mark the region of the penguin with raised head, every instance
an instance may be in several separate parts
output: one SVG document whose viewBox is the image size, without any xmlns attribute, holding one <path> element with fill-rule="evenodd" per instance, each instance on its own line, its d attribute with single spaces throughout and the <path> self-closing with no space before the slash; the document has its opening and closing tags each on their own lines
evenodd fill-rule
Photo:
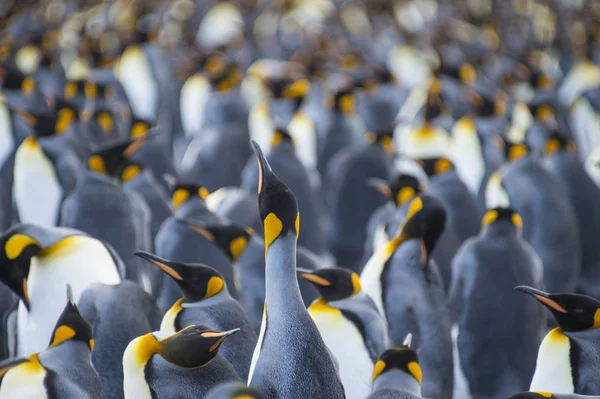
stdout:
<svg viewBox="0 0 600 399">
<path fill-rule="evenodd" d="M 205 399 L 265 399 L 266 397 L 259 391 L 253 388 L 248 387 L 244 384 L 237 382 L 230 382 L 221 384 L 210 390 L 205 397 Z"/>
<path fill-rule="evenodd" d="M 222 347 L 220 352 L 226 360 L 231 363 L 241 379 L 247 378 L 254 348 L 256 344 L 257 338 L 242 306 L 234 299 L 230 295 L 224 279 L 217 271 L 210 267 L 199 264 L 192 264 L 170 261 L 145 252 L 137 251 L 136 255 L 154 264 L 171 277 L 177 284 L 183 295 L 164 316 L 160 329 L 161 332 L 173 333 L 180 330 L 186 326 L 201 322 L 205 325 L 215 330 L 230 330 L 234 325 L 239 327 L 240 332 L 226 342 Z"/>
<path fill-rule="evenodd" d="M 539 348 L 536 368 L 529 389 L 535 391 L 570 393 L 589 395 L 594 395 L 600 392 L 600 384 L 599 371 L 597 364 L 600 353 L 600 322 L 597 317 L 600 312 L 600 301 L 588 296 L 576 294 L 551 294 L 526 286 L 519 286 L 514 289 L 532 296 L 549 309 L 558 326 L 549 332 L 542 342 Z"/>
<path fill-rule="evenodd" d="M 405 341 L 404 345 L 394 348 L 388 349 L 382 353 L 375 365 L 372 375 L 373 385 L 373 392 L 367 399 L 416 399 L 421 398 L 421 388 L 423 376 L 419 363 L 417 353 L 410 348 L 410 334 Z"/>
<path fill-rule="evenodd" d="M 553 133 L 547 140 L 545 146 L 545 152 L 544 167 L 559 179 L 565 188 L 572 204 L 576 216 L 581 247 L 581 268 L 577 284 L 577 292 L 599 298 L 600 292 L 598 285 L 600 281 L 600 255 L 597 250 L 592 227 L 600 222 L 600 208 L 593 199 L 600 197 L 600 189 L 593 181 L 587 173 L 582 163 L 575 152 L 574 143 L 557 133 Z"/>
<path fill-rule="evenodd" d="M 486 189 L 486 203 L 488 208 L 509 207 L 518 212 L 523 221 L 523 236 L 541 258 L 544 269 L 544 286 L 549 290 L 555 292 L 573 292 L 576 288 L 581 262 L 581 247 L 576 215 L 566 190 L 558 178 L 554 176 L 547 170 L 536 156 L 528 153 L 528 148 L 524 143 L 512 144 L 507 149 L 510 162 L 506 163 L 490 177 Z"/>
<path fill-rule="evenodd" d="M 366 294 L 361 291 L 359 275 L 344 268 L 323 268 L 325 269 L 309 270 L 297 269 L 300 276 L 315 285 L 319 292 L 320 297 L 308 307 L 308 312 L 317 326 L 325 343 L 339 364 L 341 378 L 346 394 L 346 398 L 364 399 L 372 390 L 372 382 L 369 375 L 378 357 L 389 345 L 389 338 L 387 332 L 387 323 L 381 315 L 372 299 Z"/>
<path fill-rule="evenodd" d="M 297 281 L 296 268 L 296 250 L 300 219 L 295 198 L 285 184 L 279 180 L 270 167 L 259 146 L 253 142 L 255 152 L 260 165 L 259 210 L 264 225 L 265 247 L 265 272 L 266 292 L 261 330 L 253 356 L 247 385 L 257 388 L 269 398 L 283 397 L 314 396 L 333 398 L 344 398 L 344 389 L 340 380 L 338 368 L 321 337 L 318 329 L 312 320 L 303 303 Z M 306 368 L 307 363 L 312 367 Z"/>
<path fill-rule="evenodd" d="M 115 251 L 108 245 L 78 230 L 54 227 L 50 228 L 34 225 L 23 224 L 15 226 L 4 233 L 0 238 L 2 249 L 0 256 L 1 273 L 0 280 L 14 291 L 21 300 L 17 311 L 15 347 L 9 353 L 23 356 L 44 349 L 44 343 L 48 340 L 55 322 L 63 306 L 62 301 L 56 299 L 67 283 L 73 287 L 74 298 L 77 302 L 81 294 L 89 285 L 98 282 L 109 284 L 118 284 L 124 272 L 124 266 Z"/>
<path fill-rule="evenodd" d="M 94 348 L 94 342 L 91 327 L 80 314 L 72 296 L 70 286 L 67 284 L 67 303 L 55 324 L 48 347 L 39 353 L 34 353 L 25 358 L 21 358 L 0 363 L 0 398 L 30 397 L 41 398 L 108 398 L 103 389 L 99 375 L 92 365 L 91 360 L 91 355 Z"/>
<path fill-rule="evenodd" d="M 371 296 L 388 322 L 388 329 L 392 345 L 400 345 L 409 331 L 414 335 L 424 374 L 426 378 L 423 388 L 423 396 L 428 397 L 450 398 L 453 390 L 453 361 L 449 314 L 447 310 L 442 278 L 438 268 L 431 256 L 437 242 L 445 227 L 446 212 L 441 201 L 431 196 L 425 195 L 414 198 L 410 203 L 406 218 L 396 235 L 375 253 L 365 266 L 361 274 L 361 283 L 365 292 Z"/>
<path fill-rule="evenodd" d="M 485 397 L 503 399 L 514 393 L 528 388 L 535 369 L 535 361 L 546 320 L 537 308 L 522 298 L 503 295 L 520 282 L 541 288 L 543 281 L 543 270 L 541 262 L 531 247 L 521 236 L 523 223 L 519 215 L 510 208 L 496 208 L 488 211 L 483 218 L 483 230 L 478 236 L 468 240 L 460 249 L 453 260 L 453 272 L 448 304 L 453 323 L 457 323 L 458 331 L 457 346 L 460 366 L 468 382 L 471 397 Z M 481 367 L 481 354 L 484 350 L 490 356 L 485 368 Z"/>
<path fill-rule="evenodd" d="M 317 254 L 322 254 L 326 251 L 321 216 L 322 212 L 318 198 L 317 190 L 312 187 L 308 171 L 296 155 L 295 140 L 283 129 L 276 129 L 272 137 L 271 149 L 267 157 L 271 166 L 281 180 L 294 192 L 298 203 L 299 209 L 303 216 L 303 227 L 297 243 Z M 254 160 L 250 160 L 243 173 L 242 187 L 247 190 L 253 192 L 257 189 L 260 172 Z"/>
<path fill-rule="evenodd" d="M 203 325 L 190 325 L 175 333 L 153 332 L 136 338 L 129 343 L 123 356 L 124 383 L 123 381 L 124 398 L 131 399 L 160 397 L 175 397 L 189 399 L 203 397 L 207 392 L 218 384 L 230 381 L 239 381 L 239 378 L 232 366 L 218 352 L 221 345 L 227 338 L 240 330 L 238 329 L 222 332 L 218 332 Z"/>
<path fill-rule="evenodd" d="M 161 316 L 154 299 L 137 284 L 130 281 L 124 281 L 116 285 L 109 285 L 100 283 L 92 284 L 82 293 L 78 303 L 79 310 L 83 318 L 91 325 L 94 339 L 94 350 L 92 354 L 92 364 L 99 374 L 105 391 L 109 398 L 123 398 L 123 373 L 122 362 L 123 354 L 128 344 L 137 337 L 159 329 Z"/>
</svg>

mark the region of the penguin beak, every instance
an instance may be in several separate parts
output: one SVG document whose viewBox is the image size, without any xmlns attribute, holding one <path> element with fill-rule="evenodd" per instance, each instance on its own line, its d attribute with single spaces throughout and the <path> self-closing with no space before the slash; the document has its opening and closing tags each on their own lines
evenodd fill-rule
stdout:
<svg viewBox="0 0 600 399">
<path fill-rule="evenodd" d="M 134 251 L 133 254 L 152 263 L 157 266 L 166 273 L 170 276 L 176 280 L 181 281 L 184 279 L 181 275 L 174 267 L 170 262 L 157 256 L 144 251 Z"/>
<path fill-rule="evenodd" d="M 369 178 L 367 181 L 368 186 L 374 188 L 380 192 L 383 196 L 387 198 L 391 198 L 392 196 L 392 192 L 388 184 L 384 180 L 377 178 Z"/>
<path fill-rule="evenodd" d="M 202 333 L 203 336 L 208 337 L 208 336 L 213 337 L 218 337 L 216 338 L 224 337 L 228 337 L 240 331 L 240 328 L 236 328 L 231 330 L 223 332 L 212 332 Z"/>
<path fill-rule="evenodd" d="M 331 282 L 322 277 L 315 275 L 311 270 L 305 269 L 297 268 L 297 273 L 303 278 L 309 281 L 314 284 L 321 286 L 331 286 Z"/>
<path fill-rule="evenodd" d="M 532 296 L 540 302 L 551 310 L 556 311 L 560 313 L 569 313 L 564 308 L 555 301 L 550 298 L 550 294 L 547 293 L 528 286 L 518 286 L 514 288 L 514 289 Z"/>
<path fill-rule="evenodd" d="M 257 158 L 258 165 L 259 169 L 259 178 L 258 193 L 260 194 L 266 182 L 269 175 L 273 173 L 273 172 L 260 147 L 253 139 L 252 141 L 253 150 Z"/>
<path fill-rule="evenodd" d="M 191 229 L 199 233 L 205 237 L 207 239 L 212 242 L 216 241 L 215 240 L 215 236 L 211 228 L 199 226 L 191 221 L 181 220 L 184 223 Z"/>
</svg>

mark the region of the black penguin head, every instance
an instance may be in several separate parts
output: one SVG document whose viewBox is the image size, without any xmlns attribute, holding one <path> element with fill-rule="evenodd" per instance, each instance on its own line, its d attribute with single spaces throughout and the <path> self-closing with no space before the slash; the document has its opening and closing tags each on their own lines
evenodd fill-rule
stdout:
<svg viewBox="0 0 600 399">
<path fill-rule="evenodd" d="M 568 139 L 563 135 L 557 132 L 553 132 L 546 141 L 544 150 L 544 154 L 548 156 L 552 155 L 560 151 L 575 152 L 576 147 L 574 142 Z"/>
<path fill-rule="evenodd" d="M 421 385 L 422 381 L 422 372 L 418 362 L 417 353 L 406 346 L 400 346 L 400 347 L 388 349 L 382 353 L 374 367 L 373 374 L 373 381 L 386 372 L 394 369 L 402 371 L 411 376 Z"/>
<path fill-rule="evenodd" d="M 577 332 L 600 328 L 600 301 L 586 295 L 574 294 L 551 294 L 526 286 L 519 286 L 514 289 L 530 295 L 534 297 L 551 311 L 559 327 L 565 332 Z"/>
<path fill-rule="evenodd" d="M 254 235 L 254 231 L 249 228 L 244 228 L 234 225 L 214 225 L 200 226 L 193 222 L 182 220 L 189 228 L 201 234 L 210 241 L 212 242 L 228 256 L 232 262 L 237 261 L 244 251 L 250 238 Z"/>
<path fill-rule="evenodd" d="M 377 145 L 381 147 L 388 155 L 394 155 L 395 151 L 393 136 L 393 130 L 386 131 L 382 131 L 372 132 L 367 133 L 366 138 L 367 143 L 371 145 Z"/>
<path fill-rule="evenodd" d="M 524 143 L 514 143 L 507 139 L 503 138 L 499 136 L 495 136 L 499 138 L 498 142 L 499 146 L 503 149 L 506 161 L 511 162 L 515 161 L 527 155 L 530 151 L 528 145 Z"/>
<path fill-rule="evenodd" d="M 554 105 L 550 103 L 544 102 L 533 104 L 528 104 L 528 107 L 531 114 L 537 121 L 543 123 L 547 123 L 556 121 L 556 111 Z"/>
<path fill-rule="evenodd" d="M 116 130 L 116 125 L 115 116 L 112 110 L 104 108 L 87 108 L 81 112 L 81 119 L 88 124 L 93 126 L 100 131 L 103 135 L 110 136 L 115 134 Z"/>
<path fill-rule="evenodd" d="M 514 395 L 509 398 L 511 399 L 556 399 L 556 396 L 554 394 L 547 392 L 522 392 L 520 393 L 514 394 Z"/>
<path fill-rule="evenodd" d="M 50 340 L 49 347 L 54 347 L 70 340 L 83 342 L 87 344 L 92 351 L 94 347 L 94 341 L 92 335 L 92 329 L 88 322 L 81 316 L 73 299 L 70 285 L 67 284 L 67 303 L 55 326 Z"/>
<path fill-rule="evenodd" d="M 358 274 L 343 268 L 336 267 L 332 268 L 328 268 L 312 270 L 304 269 L 296 269 L 301 277 L 311 282 L 317 289 L 321 297 L 327 302 L 344 299 L 352 296 L 358 293 L 361 289 L 360 280 Z"/>
<path fill-rule="evenodd" d="M 328 99 L 327 107 L 335 112 L 339 112 L 348 115 L 354 114 L 355 110 L 355 105 L 354 96 L 352 88 L 346 88 L 335 91 Z"/>
<path fill-rule="evenodd" d="M 56 122 L 54 128 L 55 134 L 61 134 L 65 132 L 72 124 L 79 121 L 79 112 L 76 107 L 72 104 L 63 100 L 59 99 L 56 101 L 55 108 L 57 113 Z"/>
<path fill-rule="evenodd" d="M 259 206 L 259 213 L 263 224 L 266 250 L 279 238 L 291 233 L 297 238 L 300 226 L 300 216 L 298 209 L 296 198 L 286 185 L 275 175 L 257 143 L 252 141 L 254 151 L 257 158 L 259 170 L 258 198 Z"/>
<path fill-rule="evenodd" d="M 487 211 L 482 220 L 482 225 L 483 227 L 502 221 L 506 221 L 513 225 L 518 229 L 522 229 L 523 225 L 523 222 L 519 214 L 511 208 L 496 207 L 498 208 L 491 209 Z"/>
<path fill-rule="evenodd" d="M 498 92 L 491 94 L 479 93 L 472 89 L 469 94 L 469 102 L 471 103 L 475 115 L 481 117 L 502 117 L 506 115 L 507 111 L 507 95 L 503 92 L 498 91 Z"/>
<path fill-rule="evenodd" d="M 431 178 L 431 177 L 444 174 L 454 169 L 454 165 L 448 158 L 442 157 L 437 157 L 433 158 L 426 158 L 415 160 L 420 164 L 427 176 Z"/>
<path fill-rule="evenodd" d="M 172 278 L 178 285 L 183 295 L 183 302 L 197 302 L 214 296 L 221 292 L 225 286 L 224 280 L 220 273 L 208 266 L 200 264 L 192 264 L 167 260 L 144 251 L 134 251 L 135 255 L 152 263 L 158 267 Z"/>
<path fill-rule="evenodd" d="M 395 205 L 399 207 L 411 200 L 417 195 L 425 191 L 425 186 L 415 177 L 411 175 L 401 173 L 395 176 L 388 182 L 375 178 L 369 179 L 369 184 L 380 192 L 384 196 L 394 201 Z"/>
<path fill-rule="evenodd" d="M 126 182 L 137 176 L 142 170 L 142 166 L 130 160 L 131 156 L 146 143 L 148 136 L 143 136 L 138 139 L 130 139 L 120 140 L 101 147 L 95 150 L 93 154 L 88 159 L 88 167 L 95 172 L 120 179 L 122 182 Z"/>
<path fill-rule="evenodd" d="M 173 210 L 176 210 L 182 206 L 187 200 L 194 198 L 199 198 L 205 201 L 209 194 L 208 189 L 200 185 L 194 183 L 182 181 L 170 176 L 164 176 L 171 191 L 171 198 Z"/>
<path fill-rule="evenodd" d="M 67 100 L 72 101 L 78 98 L 83 98 L 85 95 L 85 88 L 86 82 L 83 80 L 72 80 L 66 82 L 63 89 L 63 97 Z"/>
<path fill-rule="evenodd" d="M 428 259 L 445 227 L 447 213 L 441 201 L 434 197 L 427 195 L 423 195 L 417 197 L 410 202 L 405 221 L 400 229 L 400 234 L 393 239 L 398 247 L 405 241 L 412 239 L 420 239 L 423 247 L 424 265 L 428 265 Z"/>
<path fill-rule="evenodd" d="M 218 354 L 218 349 L 225 339 L 240 330 L 239 328 L 223 332 L 216 332 L 209 328 L 203 325 L 191 325 L 168 337 L 158 341 L 158 352 L 164 359 L 177 366 L 190 369 L 207 366 Z"/>
<path fill-rule="evenodd" d="M 289 143 L 293 146 L 295 147 L 295 142 L 293 138 L 288 132 L 286 129 L 282 128 L 276 128 L 273 134 L 271 141 L 271 147 L 274 148 L 282 144 L 283 143 Z"/>
</svg>

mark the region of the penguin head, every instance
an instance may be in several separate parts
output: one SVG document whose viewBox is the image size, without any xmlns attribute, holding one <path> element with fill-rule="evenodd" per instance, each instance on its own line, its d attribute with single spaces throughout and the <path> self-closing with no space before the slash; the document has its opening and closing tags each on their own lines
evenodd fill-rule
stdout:
<svg viewBox="0 0 600 399">
<path fill-rule="evenodd" d="M 550 156 L 561 151 L 575 152 L 576 148 L 574 142 L 568 139 L 563 135 L 557 132 L 554 132 L 547 138 L 544 149 L 544 153 L 546 156 Z"/>
<path fill-rule="evenodd" d="M 422 158 L 416 160 L 421 166 L 428 177 L 438 176 L 446 173 L 454 169 L 454 164 L 448 158 L 444 157 L 435 157 L 433 158 Z"/>
<path fill-rule="evenodd" d="M 354 96 L 352 88 L 343 88 L 338 90 L 337 90 L 328 96 L 327 101 L 327 108 L 335 112 L 341 113 L 347 115 L 353 115 L 355 112 L 355 103 Z"/>
<path fill-rule="evenodd" d="M 488 210 L 485 214 L 482 220 L 482 226 L 485 227 L 496 223 L 503 222 L 508 222 L 519 230 L 523 228 L 523 223 L 522 219 L 518 213 L 511 208 L 500 207 L 496 207 L 496 208 Z"/>
<path fill-rule="evenodd" d="M 98 173 L 117 178 L 124 182 L 128 181 L 138 175 L 142 169 L 141 165 L 134 162 L 129 159 L 136 151 L 144 145 L 148 136 L 143 136 L 138 139 L 130 139 L 120 140 L 100 147 L 95 150 L 93 154 L 88 157 L 88 168 Z"/>
<path fill-rule="evenodd" d="M 383 131 L 371 132 L 367 133 L 366 138 L 367 143 L 371 145 L 378 145 L 390 156 L 394 154 L 395 150 L 393 136 L 393 129 L 388 131 Z"/>
<path fill-rule="evenodd" d="M 134 140 L 139 139 L 145 137 L 153 126 L 150 121 L 135 117 L 131 122 L 131 126 L 129 132 L 129 137 Z"/>
<path fill-rule="evenodd" d="M 225 339 L 240 330 L 239 328 L 223 332 L 217 332 L 203 325 L 191 325 L 157 342 L 157 352 L 166 360 L 171 363 L 180 367 L 189 369 L 203 367 L 207 365 L 217 356 L 219 348 Z"/>
<path fill-rule="evenodd" d="M 421 385 L 422 381 L 422 372 L 418 362 L 417 353 L 406 346 L 400 346 L 400 347 L 388 349 L 382 353 L 374 367 L 373 374 L 373 382 L 380 376 L 393 369 L 399 370 L 411 376 Z"/>
<path fill-rule="evenodd" d="M 347 269 L 337 267 L 312 270 L 298 268 L 297 271 L 301 277 L 311 282 L 317 289 L 320 295 L 326 302 L 340 300 L 350 297 L 360 292 L 361 288 L 360 282 L 358 274 Z"/>
<path fill-rule="evenodd" d="M 499 91 L 492 94 L 479 93 L 471 89 L 469 92 L 469 101 L 474 110 L 474 114 L 479 117 L 502 117 L 506 115 L 507 111 L 507 95 L 503 92 Z"/>
<path fill-rule="evenodd" d="M 375 178 L 369 179 L 369 184 L 380 192 L 384 196 L 394 201 L 395 205 L 399 207 L 410 201 L 419 194 L 426 191 L 425 186 L 414 176 L 407 174 L 401 173 L 392 178 L 389 183 L 383 180 Z"/>
<path fill-rule="evenodd" d="M 542 398 L 549 399 L 556 399 L 556 396 L 549 392 L 522 392 L 520 393 L 515 394 L 509 398 L 512 399 L 544 399 Z"/>
<path fill-rule="evenodd" d="M 116 130 L 116 125 L 115 116 L 112 110 L 105 107 L 97 107 L 91 108 L 87 107 L 89 108 L 84 109 L 81 115 L 81 119 L 95 128 L 99 130 L 102 135 L 109 136 L 115 134 Z"/>
<path fill-rule="evenodd" d="M 55 104 L 55 108 L 57 115 L 54 130 L 56 134 L 61 134 L 68 130 L 71 125 L 79 121 L 79 112 L 75 106 L 70 102 L 58 99 Z"/>
<path fill-rule="evenodd" d="M 198 198 L 204 201 L 208 196 L 210 194 L 207 188 L 190 182 L 186 182 L 176 179 L 171 176 L 164 176 L 171 191 L 171 199 L 173 210 L 177 210 L 187 201 L 194 198 Z"/>
<path fill-rule="evenodd" d="M 294 148 L 295 146 L 295 142 L 293 138 L 288 132 L 286 129 L 282 128 L 276 128 L 272 136 L 271 141 L 271 148 L 275 148 L 283 143 L 290 143 Z"/>
<path fill-rule="evenodd" d="M 291 234 L 297 239 L 300 227 L 300 216 L 298 209 L 296 198 L 290 190 L 274 173 L 258 144 L 252 140 L 253 149 L 256 155 L 259 169 L 258 200 L 259 204 L 259 213 L 263 224 L 265 241 L 265 251 L 267 252 L 270 246 L 279 239 Z"/>
<path fill-rule="evenodd" d="M 236 262 L 243 253 L 250 239 L 254 235 L 254 231 L 250 228 L 244 228 L 234 225 L 216 225 L 200 226 L 193 222 L 182 220 L 188 227 L 202 235 L 221 249 L 229 258 L 232 262 Z"/>
<path fill-rule="evenodd" d="M 63 95 L 64 99 L 71 101 L 84 98 L 85 96 L 85 87 L 86 83 L 85 80 L 70 80 L 65 83 L 63 90 Z"/>
<path fill-rule="evenodd" d="M 70 340 L 83 342 L 89 346 L 90 350 L 93 350 L 94 346 L 94 341 L 92 335 L 92 330 L 90 324 L 81 316 L 73 299 L 70 285 L 67 284 L 67 303 L 57 322 L 52 334 L 49 345 L 49 349 Z"/>
<path fill-rule="evenodd" d="M 513 162 L 519 159 L 524 157 L 529 154 L 530 150 L 529 146 L 525 143 L 521 142 L 517 143 L 501 137 L 496 135 L 497 139 L 498 145 L 503 149 L 506 161 L 509 162 Z"/>
<path fill-rule="evenodd" d="M 519 286 L 514 289 L 530 295 L 535 298 L 551 311 L 559 327 L 565 332 L 580 332 L 595 329 L 600 327 L 600 301 L 586 295 L 574 294 L 551 294 L 526 286 Z"/>
<path fill-rule="evenodd" d="M 225 286 L 225 282 L 221 274 L 214 269 L 208 266 L 200 264 L 192 264 L 167 260 L 147 252 L 143 251 L 135 251 L 133 254 L 154 264 L 171 277 L 178 285 L 183 295 L 183 302 L 194 303 L 214 296 L 221 292 Z"/>
<path fill-rule="evenodd" d="M 423 262 L 426 266 L 428 259 L 445 227 L 447 215 L 446 211 L 441 201 L 433 196 L 425 195 L 421 195 L 412 200 L 409 205 L 405 221 L 400 228 L 400 234 L 391 240 L 398 246 L 405 241 L 412 239 L 420 239 L 422 244 L 424 257 Z"/>
<path fill-rule="evenodd" d="M 556 121 L 556 110 L 553 104 L 546 102 L 539 102 L 541 103 L 528 104 L 529 111 L 536 121 L 545 124 L 551 123 Z"/>
</svg>

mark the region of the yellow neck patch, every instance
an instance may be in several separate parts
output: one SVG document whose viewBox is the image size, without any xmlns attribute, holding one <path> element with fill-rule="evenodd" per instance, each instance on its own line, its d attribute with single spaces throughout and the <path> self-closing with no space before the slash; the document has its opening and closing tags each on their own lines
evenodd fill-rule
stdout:
<svg viewBox="0 0 600 399">
<path fill-rule="evenodd" d="M 142 122 L 137 122 L 132 126 L 130 134 L 130 137 L 134 139 L 141 137 L 142 137 L 147 134 L 148 128 L 148 127 L 146 123 Z"/>
<path fill-rule="evenodd" d="M 188 191 L 184 189 L 181 188 L 176 190 L 175 191 L 172 195 L 172 201 L 173 209 L 175 210 L 179 208 L 189 197 L 190 196 Z"/>
<path fill-rule="evenodd" d="M 551 107 L 547 106 L 548 105 L 543 105 L 537 109 L 535 116 L 536 119 L 542 121 L 547 121 L 553 118 L 554 116 L 554 112 Z"/>
<path fill-rule="evenodd" d="M 352 95 L 350 94 L 346 94 L 342 96 L 341 97 L 339 101 L 340 109 L 343 113 L 348 114 L 353 114 L 355 111 L 354 99 Z"/>
<path fill-rule="evenodd" d="M 99 113 L 96 119 L 102 130 L 105 134 L 112 132 L 114 126 L 112 116 L 107 112 L 102 112 L 100 113 Z"/>
<path fill-rule="evenodd" d="M 79 246 L 77 241 L 83 237 L 81 236 L 72 235 L 64 238 L 50 246 L 45 248 L 40 251 L 37 257 L 43 258 L 47 258 L 53 256 L 62 256 L 76 250 Z"/>
<path fill-rule="evenodd" d="M 343 314 L 342 313 L 339 309 L 331 307 L 322 297 L 314 302 L 308 307 L 308 311 L 312 313 L 320 312 L 324 312 L 329 313 L 332 315 L 340 316 Z"/>
<path fill-rule="evenodd" d="M 373 381 L 375 381 L 378 376 L 383 372 L 386 366 L 386 364 L 384 361 L 380 360 L 378 360 L 375 365 L 374 368 L 372 378 Z"/>
<path fill-rule="evenodd" d="M 67 129 L 75 119 L 75 112 L 68 108 L 62 108 L 58 113 L 58 117 L 57 121 L 55 125 L 55 130 L 56 134 L 60 134 L 67 130 Z"/>
<path fill-rule="evenodd" d="M 558 140 L 553 138 L 550 138 L 546 143 L 544 151 L 546 155 L 550 155 L 555 153 L 559 151 L 560 149 L 560 144 Z"/>
<path fill-rule="evenodd" d="M 264 226 L 265 248 L 265 253 L 268 252 L 268 249 L 270 246 L 280 234 L 283 228 L 283 225 L 281 221 L 275 214 L 271 212 L 267 216 L 264 220 Z"/>
<path fill-rule="evenodd" d="M 141 171 L 141 170 L 140 166 L 136 165 L 128 165 L 123 171 L 121 175 L 121 181 L 126 182 L 136 177 Z"/>
<path fill-rule="evenodd" d="M 408 369 L 411 375 L 416 379 L 419 384 L 420 386 L 422 382 L 422 372 L 420 367 L 418 363 L 413 361 L 408 364 Z"/>
<path fill-rule="evenodd" d="M 547 398 L 551 398 L 552 397 L 552 393 L 548 392 L 533 392 L 539 395 Z"/>
<path fill-rule="evenodd" d="M 498 217 L 499 216 L 497 211 L 495 210 L 494 210 L 487 211 L 482 220 L 482 226 L 486 226 L 494 222 Z"/>
<path fill-rule="evenodd" d="M 198 190 L 198 196 L 205 200 L 206 200 L 210 193 L 209 192 L 205 187 L 200 187 Z"/>
<path fill-rule="evenodd" d="M 93 83 L 89 82 L 85 84 L 84 89 L 84 93 L 86 98 L 89 99 L 94 99 L 97 97 L 98 93 L 97 86 Z"/>
<path fill-rule="evenodd" d="M 435 174 L 438 175 L 444 174 L 452 168 L 452 164 L 448 159 L 442 158 L 444 159 L 439 159 L 435 164 Z"/>
<path fill-rule="evenodd" d="M 92 170 L 98 173 L 106 175 L 107 174 L 107 170 L 105 164 L 105 163 L 101 156 L 97 155 L 93 155 L 88 158 L 88 167 Z"/>
<path fill-rule="evenodd" d="M 38 247 L 42 247 L 37 241 L 30 237 L 22 234 L 15 234 L 9 238 L 5 244 L 5 253 L 8 259 L 11 260 L 17 259 L 20 256 L 24 249 L 30 245 L 34 245 Z"/>
<path fill-rule="evenodd" d="M 49 347 L 54 347 L 72 338 L 76 335 L 76 332 L 71 328 L 67 326 L 63 325 L 61 325 L 56 329 L 53 340 Z"/>
<path fill-rule="evenodd" d="M 406 220 L 407 220 L 414 216 L 415 214 L 423 209 L 423 203 L 422 198 L 418 197 L 413 200 L 412 201 L 410 205 L 407 213 Z"/>
<path fill-rule="evenodd" d="M 221 277 L 214 276 L 209 279 L 209 280 L 207 284 L 207 288 L 205 297 L 203 298 L 206 299 L 212 297 L 217 294 L 223 289 L 224 285 L 223 279 L 219 278 Z"/>
<path fill-rule="evenodd" d="M 360 292 L 362 287 L 361 288 L 360 278 L 358 274 L 356 273 L 352 273 L 351 277 L 353 288 L 353 295 L 355 295 Z"/>
<path fill-rule="evenodd" d="M 296 235 L 298 238 L 300 231 L 300 213 L 298 211 L 295 221 L 295 225 Z"/>
<path fill-rule="evenodd" d="M 594 316 L 594 324 L 592 328 L 590 329 L 595 329 L 600 327 L 600 309 L 597 309 Z"/>
<path fill-rule="evenodd" d="M 138 367 L 144 366 L 153 355 L 161 352 L 161 345 L 151 333 L 149 333 L 139 338 L 133 355 Z"/>
<path fill-rule="evenodd" d="M 39 359 L 39 357 L 37 353 L 31 355 L 27 358 L 28 360 L 29 361 L 17 366 L 18 367 L 22 368 L 23 371 L 31 373 L 37 373 L 43 371 L 43 367 Z"/>
<path fill-rule="evenodd" d="M 514 213 L 511 217 L 511 220 L 512 222 L 517 228 L 522 229 L 523 225 L 523 222 L 521 216 L 518 214 Z"/>
<path fill-rule="evenodd" d="M 509 151 L 508 158 L 509 161 L 513 161 L 521 158 L 528 154 L 527 148 L 525 145 L 521 144 L 516 144 L 512 146 L 511 147 Z"/>
<path fill-rule="evenodd" d="M 247 238 L 245 237 L 238 237 L 234 239 L 233 239 L 230 244 L 230 251 L 232 255 L 234 263 L 241 256 L 247 244 Z"/>
<path fill-rule="evenodd" d="M 73 82 L 69 82 L 64 88 L 64 96 L 66 99 L 70 99 L 74 98 L 77 94 L 78 89 L 77 88 L 77 84 Z"/>
<path fill-rule="evenodd" d="M 459 75 L 460 79 L 462 82 L 471 83 L 475 81 L 476 79 L 476 71 L 474 67 L 470 64 L 466 63 L 460 66 L 459 71 Z"/>
<path fill-rule="evenodd" d="M 411 187 L 403 187 L 398 193 L 396 199 L 396 206 L 400 206 L 404 204 L 414 198 L 416 194 L 416 191 Z"/>
</svg>

